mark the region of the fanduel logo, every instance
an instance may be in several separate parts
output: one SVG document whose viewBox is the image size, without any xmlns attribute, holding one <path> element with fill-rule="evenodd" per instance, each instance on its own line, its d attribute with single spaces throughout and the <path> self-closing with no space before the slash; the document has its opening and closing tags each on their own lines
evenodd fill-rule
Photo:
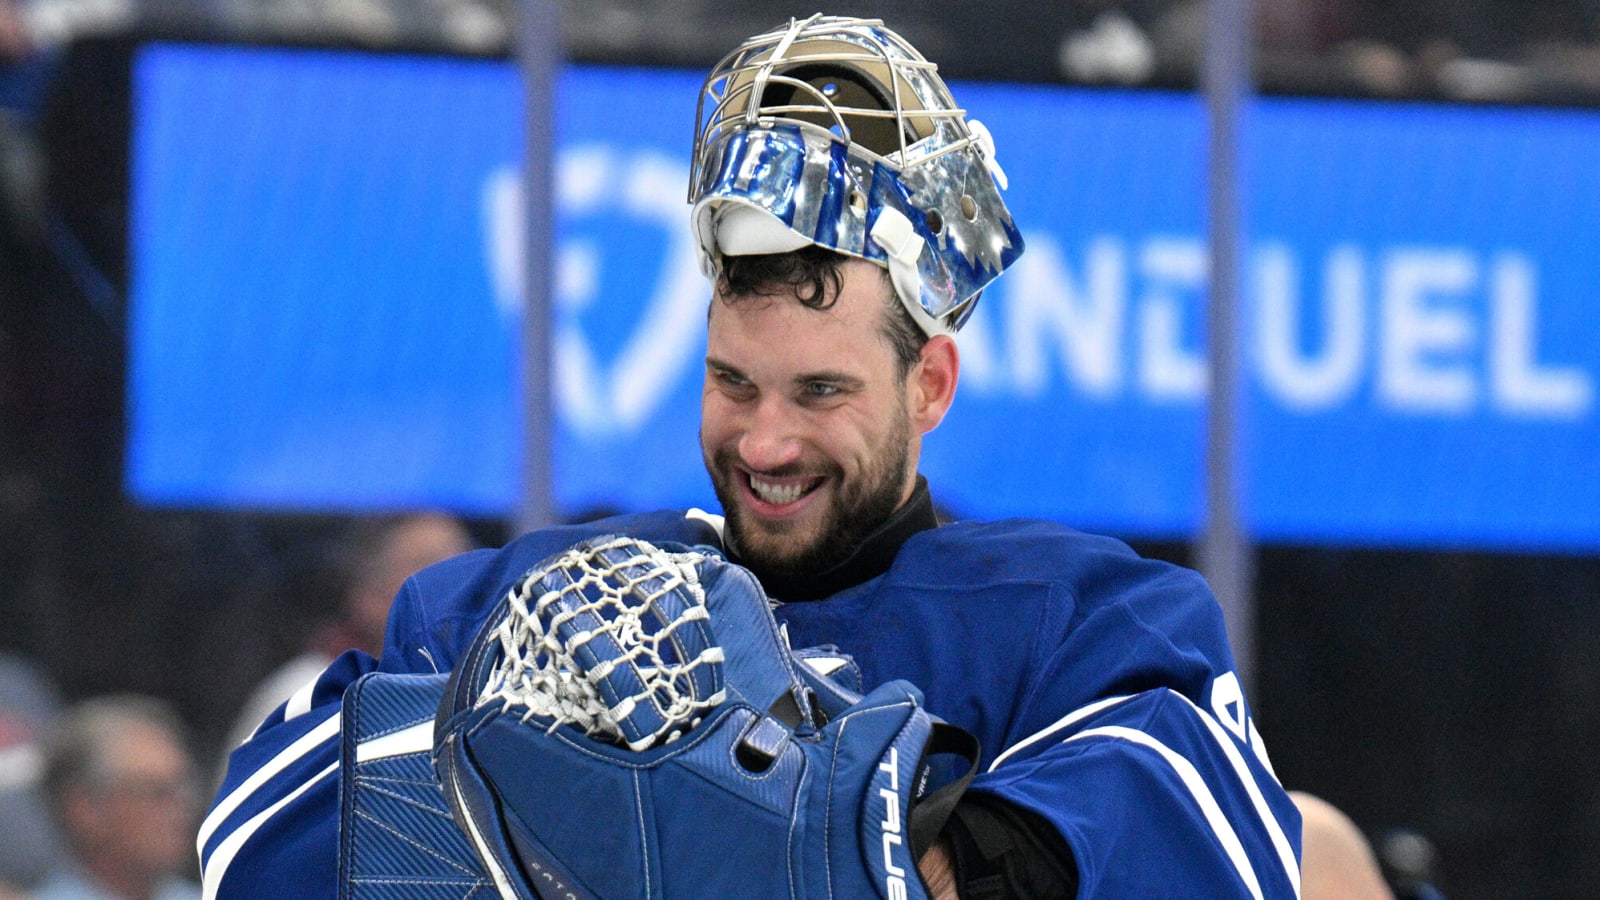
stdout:
<svg viewBox="0 0 1600 900">
<path fill-rule="evenodd" d="M 903 823 L 900 814 L 900 796 L 898 784 L 898 755 L 896 747 L 891 746 L 885 760 L 878 765 L 878 770 L 888 775 L 888 786 L 879 789 L 879 795 L 885 802 L 884 816 L 880 823 L 882 839 L 883 859 L 886 874 L 885 887 L 887 895 L 892 900 L 904 900 L 907 896 L 904 868 L 896 865 L 894 859 L 897 848 L 904 846 Z"/>
<path fill-rule="evenodd" d="M 660 410 L 667 393 L 698 370 L 696 356 L 704 330 L 709 286 L 697 266 L 684 197 L 687 165 L 650 150 L 624 150 L 605 144 L 584 144 L 560 151 L 556 177 L 558 213 L 566 225 L 594 218 L 611 227 L 565 230 L 555 249 L 552 301 L 554 398 L 563 420 L 581 436 L 596 437 L 633 433 Z M 481 194 L 486 260 L 498 310 L 510 320 L 520 315 L 524 298 L 523 224 L 525 215 L 518 172 L 508 165 L 488 174 Z M 636 277 L 613 276 L 626 283 L 626 301 L 638 309 L 621 333 L 586 333 L 580 318 L 602 299 L 605 270 L 641 254 L 624 239 L 610 246 L 603 242 L 625 226 L 644 227 L 665 251 L 645 264 Z M 604 300 L 615 303 L 615 292 Z"/>
<path fill-rule="evenodd" d="M 1365 402 L 1409 416 L 1462 416 L 1482 407 L 1505 418 L 1579 421 L 1595 412 L 1595 373 L 1543 358 L 1537 265 L 1531 256 L 1511 250 L 1484 255 L 1461 247 L 1361 247 L 1341 242 L 1313 259 L 1281 242 L 1263 239 L 1247 257 L 1247 275 L 1255 301 L 1245 338 L 1254 380 L 1286 410 L 1308 414 Z M 557 247 L 554 295 L 554 380 L 561 417 L 582 436 L 611 436 L 634 432 L 658 412 L 670 392 L 695 373 L 709 289 L 697 266 L 683 198 L 684 164 L 656 152 L 590 143 L 563 150 L 558 161 L 558 207 L 566 223 L 599 222 L 563 235 Z M 964 386 L 975 394 L 1034 398 L 1064 388 L 1091 400 L 1114 401 L 1131 392 L 1152 405 L 1195 404 L 1204 396 L 1207 380 L 1201 318 L 1207 275 L 1204 241 L 1185 235 L 1089 236 L 1073 259 L 1059 234 L 1029 232 L 1029 250 L 974 314 L 961 335 Z M 522 307 L 522 203 L 514 169 L 493 171 L 485 184 L 486 254 L 498 307 L 510 316 Z M 639 308 L 625 334 L 586 331 L 581 317 L 603 298 Z M 622 226 L 645 229 L 657 237 L 650 252 L 627 240 L 605 244 Z"/>
<path fill-rule="evenodd" d="M 1595 375 L 1577 365 L 1549 360 L 1539 312 L 1538 267 L 1530 255 L 1512 250 L 1482 253 L 1463 247 L 1394 246 L 1363 248 L 1349 242 L 1334 244 L 1315 257 L 1280 241 L 1262 240 L 1245 259 L 1254 301 L 1244 347 L 1257 384 L 1288 411 L 1310 414 L 1366 402 L 1393 413 L 1411 416 L 1465 416 L 1481 408 L 1507 418 L 1576 421 L 1593 415 L 1596 396 Z M 964 387 L 977 393 L 1037 397 L 1057 389 L 1060 381 L 1085 398 L 1112 402 L 1132 392 L 1151 404 L 1194 404 L 1204 396 L 1208 379 L 1202 346 L 1203 302 L 1208 279 L 1205 243 L 1194 237 L 1154 235 L 1131 239 L 1110 235 L 1091 235 L 1074 260 L 1057 234 L 1028 232 L 1028 250 L 1000 283 L 994 301 L 979 305 L 961 336 Z"/>
</svg>

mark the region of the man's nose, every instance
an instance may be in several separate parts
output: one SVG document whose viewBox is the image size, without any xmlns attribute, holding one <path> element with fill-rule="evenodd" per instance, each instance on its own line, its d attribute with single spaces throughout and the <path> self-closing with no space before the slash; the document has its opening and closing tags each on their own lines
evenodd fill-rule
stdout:
<svg viewBox="0 0 1600 900">
<path fill-rule="evenodd" d="M 796 417 L 783 401 L 774 398 L 764 398 L 753 407 L 746 429 L 739 442 L 739 452 L 744 465 L 758 471 L 771 471 L 799 460 L 801 453 L 801 441 L 799 437 Z"/>
</svg>

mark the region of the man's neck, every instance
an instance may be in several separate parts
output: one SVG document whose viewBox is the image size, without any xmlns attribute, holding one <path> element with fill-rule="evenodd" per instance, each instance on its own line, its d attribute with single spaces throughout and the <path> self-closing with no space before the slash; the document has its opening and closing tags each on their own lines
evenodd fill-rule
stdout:
<svg viewBox="0 0 1600 900">
<path fill-rule="evenodd" d="M 903 544 L 917 533 L 936 527 L 938 521 L 925 478 L 919 475 L 910 498 L 886 521 L 863 539 L 849 557 L 823 571 L 797 576 L 783 576 L 752 569 L 770 597 L 782 601 L 805 601 L 822 599 L 883 574 L 889 569 Z M 736 547 L 728 546 L 731 561 L 741 563 Z"/>
</svg>

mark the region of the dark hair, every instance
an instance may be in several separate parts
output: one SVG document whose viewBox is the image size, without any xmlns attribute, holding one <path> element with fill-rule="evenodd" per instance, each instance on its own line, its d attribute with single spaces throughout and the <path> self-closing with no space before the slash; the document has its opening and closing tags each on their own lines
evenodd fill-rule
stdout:
<svg viewBox="0 0 1600 900">
<path fill-rule="evenodd" d="M 105 776 L 108 758 L 117 753 L 122 730 L 127 724 L 148 725 L 165 733 L 180 747 L 185 746 L 186 736 L 179 717 L 166 701 L 145 695 L 121 694 L 85 700 L 74 706 L 52 730 L 44 745 L 41 783 L 47 797 L 58 809 L 69 791 L 79 787 L 97 785 Z"/>
<path fill-rule="evenodd" d="M 785 253 L 724 257 L 716 291 L 725 304 L 751 296 L 769 297 L 792 292 L 801 304 L 811 309 L 826 310 L 834 304 L 842 287 L 841 267 L 850 257 L 817 245 L 808 246 Z M 903 379 L 918 360 L 928 338 L 899 299 L 885 269 L 880 269 L 885 291 L 887 310 L 880 318 L 880 332 L 896 356 L 899 376 Z"/>
</svg>

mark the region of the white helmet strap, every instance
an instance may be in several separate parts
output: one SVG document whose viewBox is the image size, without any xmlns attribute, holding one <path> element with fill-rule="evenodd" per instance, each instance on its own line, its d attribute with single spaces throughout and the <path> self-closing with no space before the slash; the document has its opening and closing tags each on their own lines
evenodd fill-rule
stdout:
<svg viewBox="0 0 1600 900">
<path fill-rule="evenodd" d="M 870 238 L 885 252 L 891 282 L 899 298 L 922 330 L 930 336 L 952 333 L 941 321 L 928 314 L 921 304 L 921 280 L 917 263 L 925 245 L 924 240 L 916 232 L 909 219 L 898 210 L 883 206 L 870 231 Z"/>
</svg>

